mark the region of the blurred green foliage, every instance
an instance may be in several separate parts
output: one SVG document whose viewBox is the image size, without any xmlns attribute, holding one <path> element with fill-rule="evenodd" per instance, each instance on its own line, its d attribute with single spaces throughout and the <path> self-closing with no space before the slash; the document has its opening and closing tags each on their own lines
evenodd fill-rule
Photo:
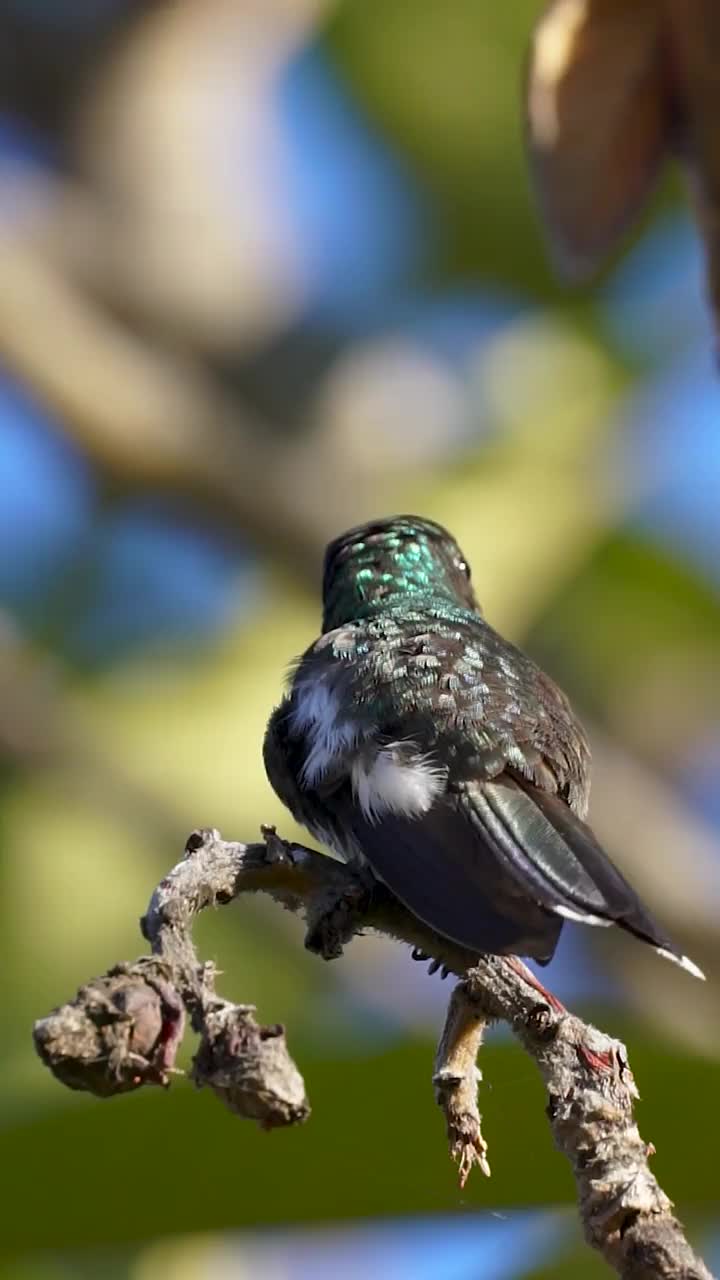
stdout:
<svg viewBox="0 0 720 1280">
<path fill-rule="evenodd" d="M 430 1078 L 432 1041 L 407 1042 L 384 1050 L 333 1054 L 326 1044 L 322 1059 L 309 1052 L 298 1056 L 310 1088 L 313 1113 L 306 1126 L 286 1133 L 264 1134 L 246 1125 L 234 1125 L 209 1095 L 178 1086 L 165 1099 L 150 1093 L 106 1103 L 58 1096 L 44 1101 L 42 1121 L 31 1115 L 12 1119 L 5 1130 L 4 1151 L 14 1174 L 6 1193 L 5 1251 L 22 1250 L 27 1240 L 24 1207 L 31 1199 L 44 1207 L 34 1227 L 34 1247 L 72 1249 L 101 1244 L 123 1245 L 186 1228 L 203 1231 L 387 1215 L 482 1210 L 498 1205 L 547 1206 L 573 1202 L 573 1185 L 568 1166 L 555 1156 L 544 1114 L 543 1093 L 534 1071 L 513 1045 L 491 1043 L 483 1053 L 485 1131 L 494 1167 L 491 1181 L 477 1180 L 461 1193 L 446 1153 L 442 1117 L 433 1111 Z M 649 1036 L 641 1044 L 633 1027 L 611 1027 L 633 1043 L 633 1066 L 638 1078 L 652 1083 L 639 1110 L 639 1123 L 659 1148 L 652 1167 L 663 1184 L 683 1187 L 678 1199 L 680 1214 L 693 1205 L 711 1212 L 716 1206 L 706 1164 L 697 1160 L 697 1135 L 706 1131 L 716 1085 L 715 1063 L 685 1057 Z M 42 1164 L 36 1157 L 39 1128 L 43 1135 L 43 1149 L 61 1156 Z M 678 1080 L 683 1088 L 683 1110 L 677 1106 Z M 82 1212 L 70 1213 L 70 1196 Z"/>
</svg>

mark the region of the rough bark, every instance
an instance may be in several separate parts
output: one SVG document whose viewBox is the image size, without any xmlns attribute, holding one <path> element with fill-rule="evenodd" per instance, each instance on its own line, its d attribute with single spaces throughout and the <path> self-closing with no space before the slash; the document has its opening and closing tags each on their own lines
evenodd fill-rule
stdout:
<svg viewBox="0 0 720 1280">
<path fill-rule="evenodd" d="M 187 1017 L 201 1041 L 191 1069 L 196 1084 L 210 1087 L 232 1111 L 270 1128 L 301 1122 L 310 1114 L 303 1081 L 289 1053 L 282 1027 L 258 1025 L 252 1006 L 231 1004 L 215 993 L 215 966 L 199 960 L 190 937 L 194 917 L 207 906 L 225 904 L 244 893 L 263 892 L 288 910 L 303 913 L 308 924 L 307 945 L 328 960 L 336 957 L 357 932 L 371 929 L 413 946 L 416 956 L 459 976 L 436 1057 L 433 1085 L 446 1118 L 450 1148 L 463 1184 L 474 1164 L 490 1175 L 478 1108 L 476 1057 L 487 1021 L 505 1020 L 541 1073 L 548 1095 L 547 1113 L 555 1141 L 572 1166 L 585 1238 L 625 1280 L 713 1280 L 692 1250 L 647 1162 L 654 1149 L 640 1138 L 632 1109 L 637 1093 L 624 1046 L 567 1011 L 515 957 L 478 957 L 436 935 L 379 885 L 370 889 L 351 869 L 326 856 L 281 839 L 268 827 L 260 844 L 225 842 L 215 830 L 196 831 L 188 840 L 184 858 L 159 882 L 140 926 L 153 951 L 131 965 L 119 965 L 80 989 L 75 999 L 35 1023 L 35 1044 L 42 1059 L 64 1084 L 105 1096 L 169 1081 Z"/>
</svg>

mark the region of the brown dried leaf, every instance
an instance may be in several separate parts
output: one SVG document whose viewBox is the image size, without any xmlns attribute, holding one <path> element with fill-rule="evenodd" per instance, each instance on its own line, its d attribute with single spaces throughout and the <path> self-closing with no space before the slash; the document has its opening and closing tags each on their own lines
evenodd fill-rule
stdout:
<svg viewBox="0 0 720 1280">
<path fill-rule="evenodd" d="M 643 205 L 657 177 L 669 135 L 672 105 L 671 80 L 663 48 L 663 13 L 657 0 L 553 0 L 536 27 L 530 55 L 527 89 L 527 131 L 532 167 L 554 255 L 563 274 L 579 277 L 595 268 Z"/>
</svg>

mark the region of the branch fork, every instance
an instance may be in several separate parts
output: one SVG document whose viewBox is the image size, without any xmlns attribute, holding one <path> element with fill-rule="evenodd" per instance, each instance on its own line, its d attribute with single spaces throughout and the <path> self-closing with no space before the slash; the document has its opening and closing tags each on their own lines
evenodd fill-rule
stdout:
<svg viewBox="0 0 720 1280">
<path fill-rule="evenodd" d="M 156 887 L 140 926 L 153 954 L 116 967 L 81 988 L 74 999 L 35 1023 L 35 1044 L 40 1057 L 63 1084 L 107 1097 L 151 1084 L 168 1086 L 187 1021 L 201 1040 L 189 1074 L 198 1087 L 209 1087 L 228 1109 L 269 1129 L 301 1123 L 310 1113 L 304 1082 L 290 1054 L 282 1025 L 260 1025 L 252 1005 L 234 1004 L 217 994 L 215 966 L 200 961 L 190 936 L 194 919 L 204 908 L 226 904 L 244 893 L 263 892 L 284 908 L 304 915 L 308 928 L 305 945 L 325 959 L 335 959 L 356 934 L 371 930 L 407 943 L 417 957 L 461 978 L 451 995 L 432 1080 L 437 1103 L 444 1114 L 450 1150 L 462 1188 L 475 1165 L 488 1177 L 490 1170 L 478 1104 L 478 1052 L 488 1023 L 505 1020 L 540 1071 L 548 1094 L 547 1112 L 556 1145 L 572 1164 L 585 1237 L 626 1280 L 713 1280 L 688 1244 L 670 1202 L 648 1167 L 654 1148 L 641 1139 L 632 1112 L 637 1093 L 624 1046 L 567 1011 L 518 958 L 476 955 L 440 936 L 413 915 L 379 883 L 369 884 L 356 870 L 308 848 L 281 840 L 273 828 L 265 827 L 259 843 L 225 842 L 215 829 L 192 832 L 183 857 Z"/>
</svg>

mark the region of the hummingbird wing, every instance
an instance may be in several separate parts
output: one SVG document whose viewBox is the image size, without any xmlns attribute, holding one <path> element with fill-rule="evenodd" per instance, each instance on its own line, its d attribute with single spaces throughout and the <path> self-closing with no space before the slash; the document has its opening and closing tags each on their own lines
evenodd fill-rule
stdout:
<svg viewBox="0 0 720 1280">
<path fill-rule="evenodd" d="M 414 816 L 391 810 L 377 817 L 364 811 L 346 787 L 327 800 L 340 828 L 351 832 L 353 845 L 362 852 L 374 872 L 411 911 L 438 932 L 479 953 L 530 955 L 543 964 L 552 958 L 565 919 L 596 926 L 615 923 L 700 978 L 703 974 L 674 944 L 597 841 L 589 827 L 575 815 L 563 799 L 505 771 L 494 780 L 469 781 L 439 797 L 426 812 Z"/>
<path fill-rule="evenodd" d="M 370 821 L 356 806 L 347 809 L 342 820 L 350 824 L 354 841 L 377 876 L 418 917 L 437 932 L 478 953 L 530 955 L 543 964 L 552 958 L 563 924 L 562 918 L 543 907 L 516 872 L 508 870 L 492 845 L 467 818 L 461 807 L 444 797 L 420 818 L 412 819 L 390 811 L 378 821 Z"/>
<path fill-rule="evenodd" d="M 586 826 L 561 799 L 505 772 L 496 779 L 468 782 L 438 798 L 427 812 L 413 816 L 390 811 L 376 818 L 338 793 L 328 801 L 331 809 L 344 808 L 341 823 L 347 825 L 374 872 L 411 911 L 440 933 L 478 952 L 525 954 L 545 963 L 553 954 L 564 919 L 595 925 L 617 924 L 682 963 L 686 962 Z"/>
<path fill-rule="evenodd" d="M 343 667 L 344 707 L 348 693 L 360 727 L 354 737 L 346 730 L 347 770 L 337 768 L 321 799 L 335 830 L 348 832 L 348 844 L 361 851 L 374 871 L 413 912 L 440 933 L 480 952 L 527 954 L 546 962 L 553 954 L 564 918 L 596 925 L 618 924 L 692 971 L 696 971 L 654 920 L 583 820 L 587 804 L 589 753 L 585 737 L 564 695 L 533 662 L 496 634 L 479 616 L 460 610 L 448 620 L 417 614 L 414 624 L 386 617 L 375 643 L 355 647 L 352 663 Z"/>
<path fill-rule="evenodd" d="M 318 749 L 295 731 L 297 709 L 289 698 L 270 717 L 264 744 L 265 767 L 274 789 L 295 819 L 343 857 L 367 862 L 375 874 L 419 917 L 442 934 L 480 953 L 532 955 L 544 963 L 552 957 L 562 926 L 562 919 L 535 903 L 522 882 L 504 872 L 502 861 L 472 825 L 458 803 L 443 795 L 421 815 L 405 813 L 408 800 L 407 777 L 384 768 L 386 753 L 367 743 L 360 754 L 325 772 L 321 778 L 307 785 L 306 766 Z M 402 770 L 415 770 L 413 797 L 422 804 L 423 762 L 416 749 L 405 743 L 392 748 L 394 762 Z M 373 809 L 373 759 L 384 775 L 384 797 L 391 805 Z M 445 792 L 446 777 L 436 773 L 433 783 Z M 360 775 L 368 769 L 371 781 L 364 787 Z"/>
<path fill-rule="evenodd" d="M 344 857 L 362 857 L 398 898 L 439 933 L 479 952 L 526 954 L 545 962 L 552 956 L 565 918 L 597 925 L 617 923 L 693 972 L 699 973 L 662 931 L 582 820 L 587 807 L 589 750 L 565 696 L 531 660 L 501 638 L 478 614 L 442 602 L 414 609 L 384 609 L 382 615 L 325 633 L 298 663 L 290 695 L 271 718 L 265 745 L 266 768 L 276 790 L 300 822 Z"/>
</svg>

